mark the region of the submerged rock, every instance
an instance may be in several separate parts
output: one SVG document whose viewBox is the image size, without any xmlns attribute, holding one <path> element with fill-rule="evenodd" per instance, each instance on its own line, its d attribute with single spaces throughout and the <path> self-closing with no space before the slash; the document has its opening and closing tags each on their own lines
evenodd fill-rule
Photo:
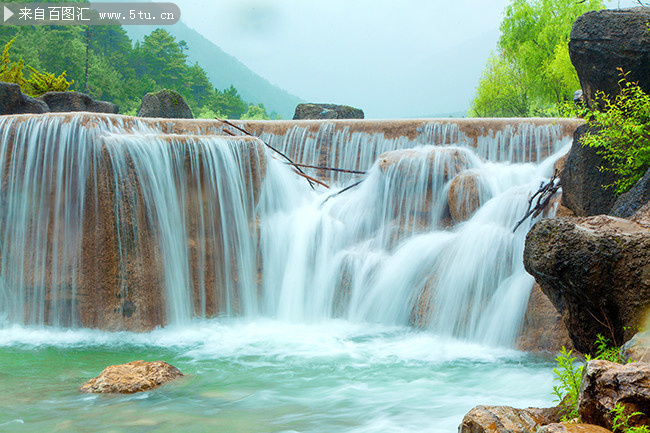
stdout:
<svg viewBox="0 0 650 433">
<path fill-rule="evenodd" d="M 193 113 L 181 95 L 177 92 L 173 90 L 164 89 L 155 93 L 148 93 L 143 97 L 141 105 L 137 115 L 139 117 L 162 118 L 194 118 Z"/>
<path fill-rule="evenodd" d="M 527 271 L 534 277 L 561 315 L 577 350 L 585 353 L 592 352 L 598 333 L 619 343 L 628 340 L 642 323 L 643 317 L 650 306 L 650 230 L 632 221 L 602 215 L 588 218 L 565 218 L 545 219 L 535 224 L 528 233 L 524 252 L 524 264 Z"/>
<path fill-rule="evenodd" d="M 646 363 L 633 363 L 624 365 L 602 360 L 594 360 L 587 363 L 583 370 L 580 392 L 578 400 L 578 411 L 583 421 L 604 426 L 611 429 L 615 415 L 612 411 L 617 404 L 623 404 L 627 415 L 637 411 L 645 414 L 631 417 L 629 421 L 630 426 L 650 425 L 650 373 L 650 365 Z"/>
<path fill-rule="evenodd" d="M 308 119 L 364 119 L 364 112 L 360 109 L 345 105 L 325 104 L 320 104 L 306 103 L 304 104 L 298 104 L 295 110 L 293 120 Z"/>
<path fill-rule="evenodd" d="M 109 366 L 104 369 L 100 375 L 90 380 L 80 388 L 80 391 L 90 393 L 117 393 L 128 394 L 151 390 L 174 380 L 183 375 L 179 369 L 163 361 L 147 362 L 140 360 L 125 364 Z"/>
<path fill-rule="evenodd" d="M 561 409 L 556 407 L 543 409 L 537 408 L 518 409 L 506 406 L 477 406 L 466 414 L 459 428 L 459 433 L 535 433 L 540 426 L 559 422 Z"/>
<path fill-rule="evenodd" d="M 450 213 L 453 220 L 456 224 L 463 222 L 470 218 L 473 213 L 479 208 L 482 203 L 482 194 L 480 179 L 477 173 L 471 172 L 463 172 L 453 178 L 450 184 L 447 199 Z"/>
</svg>

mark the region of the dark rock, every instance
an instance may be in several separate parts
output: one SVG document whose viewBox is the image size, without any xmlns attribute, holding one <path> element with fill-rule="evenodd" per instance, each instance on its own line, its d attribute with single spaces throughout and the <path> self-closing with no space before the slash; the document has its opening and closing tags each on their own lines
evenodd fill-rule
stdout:
<svg viewBox="0 0 650 433">
<path fill-rule="evenodd" d="M 142 117 L 167 118 L 194 118 L 191 110 L 181 95 L 175 91 L 167 89 L 154 93 L 149 93 L 144 96 L 139 110 L 137 116 Z"/>
<path fill-rule="evenodd" d="M 459 433 L 536 433 L 538 427 L 548 424 L 559 422 L 561 414 L 561 409 L 557 408 L 551 408 L 543 409 L 535 408 L 519 409 L 506 406 L 477 406 L 465 415 L 459 428 Z"/>
<path fill-rule="evenodd" d="M 627 192 L 619 196 L 614 203 L 612 208 L 609 213 L 614 216 L 625 218 L 630 218 L 642 207 L 650 200 L 650 168 L 641 179 Z"/>
<path fill-rule="evenodd" d="M 632 221 L 602 215 L 588 218 L 558 218 L 541 220 L 532 227 L 527 236 L 524 254 L 524 264 L 527 271 L 533 275 L 562 317 L 576 349 L 584 353 L 591 353 L 598 334 L 614 340 L 615 345 L 626 341 L 642 323 L 644 314 L 650 306 L 650 230 Z"/>
<path fill-rule="evenodd" d="M 597 133 L 596 129 L 591 129 L 585 124 L 576 129 L 571 149 L 563 171 L 560 177 L 563 193 L 563 204 L 570 209 L 578 216 L 589 216 L 609 213 L 615 201 L 615 193 L 613 188 L 604 189 L 602 185 L 608 185 L 614 183 L 618 177 L 610 171 L 600 171 L 600 167 L 610 168 L 611 166 L 603 157 L 597 154 L 594 148 L 581 145 L 580 140 L 581 136 L 588 131 L 592 133 Z"/>
<path fill-rule="evenodd" d="M 67 91 L 63 92 L 55 91 L 57 92 L 48 92 L 38 97 L 47 104 L 51 112 L 77 112 L 81 111 L 88 112 L 117 114 L 120 108 L 115 104 L 104 101 L 97 101 L 85 94 L 77 92 L 71 92 Z"/>
<path fill-rule="evenodd" d="M 548 298 L 542 291 L 538 284 L 535 284 L 530 294 L 528 303 L 522 326 L 522 330 L 516 341 L 516 345 L 520 350 L 529 351 L 537 351 L 558 352 L 563 346 L 569 349 L 573 348 L 572 342 L 561 316 Z"/>
<path fill-rule="evenodd" d="M 596 425 L 592 424 L 576 423 L 554 423 L 539 428 L 536 433 L 611 433 L 611 431 L 603 427 Z"/>
<path fill-rule="evenodd" d="M 19 84 L 0 82 L 0 115 L 11 114 L 22 114 L 33 113 L 38 114 L 50 111 L 47 105 L 43 102 L 23 94 L 20 89 Z"/>
<path fill-rule="evenodd" d="M 650 331 L 636 333 L 632 339 L 631 339 L 621 347 L 621 357 L 629 361 L 650 363 Z"/>
<path fill-rule="evenodd" d="M 650 395 L 650 364 L 644 363 L 619 364 L 601 360 L 594 360 L 587 363 L 583 369 L 580 393 L 578 399 L 578 411 L 583 422 L 600 425 L 611 429 L 615 415 L 612 412 L 616 404 L 622 404 L 626 407 L 624 413 L 628 415 L 634 412 L 641 412 L 646 415 L 632 416 L 629 421 L 630 426 L 650 425 Z"/>
<path fill-rule="evenodd" d="M 620 73 L 617 68 L 629 73 L 628 80 L 639 84 L 646 92 L 650 91 L 650 34 L 646 25 L 650 20 L 650 8 L 643 7 L 621 10 L 604 10 L 587 12 L 575 21 L 570 35 L 569 50 L 571 60 L 576 70 L 587 103 L 593 106 L 596 90 L 612 96 L 618 94 L 619 88 Z"/>
<path fill-rule="evenodd" d="M 163 361 L 147 362 L 141 360 L 123 364 L 110 366 L 104 369 L 100 375 L 90 380 L 80 388 L 80 391 L 90 393 L 115 393 L 130 394 L 154 389 L 179 377 L 183 376 L 179 369 Z"/>
<path fill-rule="evenodd" d="M 364 112 L 360 109 L 344 105 L 326 104 L 299 104 L 297 105 L 293 119 L 295 120 L 304 119 L 364 119 Z"/>
</svg>

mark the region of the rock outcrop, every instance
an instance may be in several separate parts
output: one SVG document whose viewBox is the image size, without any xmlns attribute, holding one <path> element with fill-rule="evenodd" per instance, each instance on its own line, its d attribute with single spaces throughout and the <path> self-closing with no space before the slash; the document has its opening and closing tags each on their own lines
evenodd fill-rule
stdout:
<svg viewBox="0 0 650 433">
<path fill-rule="evenodd" d="M 563 346 L 569 349 L 574 348 L 568 332 L 561 316 L 548 298 L 542 291 L 538 284 L 535 284 L 530 294 L 528 303 L 522 326 L 522 330 L 516 341 L 516 345 L 520 350 L 529 351 L 537 351 L 558 352 Z"/>
<path fill-rule="evenodd" d="M 609 213 L 616 199 L 613 188 L 603 188 L 603 186 L 614 183 L 617 179 L 616 175 L 609 171 L 601 171 L 600 167 L 610 168 L 611 166 L 603 157 L 597 154 L 594 148 L 582 145 L 580 141 L 581 136 L 586 132 L 597 133 L 595 129 L 589 129 L 588 125 L 581 125 L 574 133 L 573 144 L 560 178 L 563 192 L 562 199 L 565 206 L 570 209 L 578 216 L 589 216 Z"/>
<path fill-rule="evenodd" d="M 650 332 L 646 331 L 647 332 L 639 332 L 631 339 L 621 347 L 621 356 L 628 361 L 650 363 Z"/>
<path fill-rule="evenodd" d="M 484 195 L 478 174 L 474 172 L 466 171 L 454 177 L 450 184 L 447 199 L 452 220 L 457 224 L 466 221 L 480 206 L 484 200 Z"/>
<path fill-rule="evenodd" d="M 540 409 L 536 408 L 519 409 L 506 406 L 476 406 L 465 415 L 459 428 L 459 433 L 535 433 L 540 426 L 558 422 L 561 415 L 561 409 L 555 408 Z"/>
<path fill-rule="evenodd" d="M 623 404 L 628 415 L 634 412 L 640 412 L 646 415 L 632 416 L 629 421 L 630 426 L 650 425 L 650 365 L 645 363 L 633 363 L 624 365 L 602 360 L 594 360 L 587 363 L 583 370 L 580 392 L 578 400 L 578 411 L 583 422 L 600 425 L 611 429 L 615 415 L 612 412 L 616 404 Z"/>
<path fill-rule="evenodd" d="M 580 423 L 553 423 L 539 428 L 536 433 L 611 433 L 611 431 L 603 427 L 597 425 Z"/>
<path fill-rule="evenodd" d="M 646 71 L 650 70 L 650 33 L 647 28 L 647 24 L 650 20 L 650 8 L 639 7 L 625 10 L 606 10 L 587 12 L 575 21 L 570 35 L 569 50 L 571 60 L 577 72 L 583 92 L 588 104 L 593 105 L 596 92 L 600 90 L 609 95 L 618 94 L 620 75 L 619 68 L 628 73 L 628 80 L 639 84 L 646 92 L 650 92 L 650 74 Z"/>
<path fill-rule="evenodd" d="M 360 109 L 345 105 L 325 104 L 320 104 L 306 103 L 304 104 L 298 104 L 295 110 L 293 120 L 310 119 L 364 119 L 364 112 Z"/>
<path fill-rule="evenodd" d="M 178 92 L 172 90 L 164 89 L 155 93 L 148 93 L 143 97 L 140 109 L 137 114 L 138 117 L 161 118 L 194 118 L 191 110 L 183 98 Z"/>
<path fill-rule="evenodd" d="M 50 111 L 46 103 L 35 98 L 23 94 L 20 89 L 19 85 L 11 83 L 0 82 L 0 115 L 17 114 L 26 114 L 31 113 L 36 114 L 45 113 Z"/>
<path fill-rule="evenodd" d="M 650 230 L 632 221 L 603 215 L 594 217 L 545 219 L 535 224 L 527 235 L 524 253 L 524 263 L 527 271 L 534 277 L 561 315 L 577 350 L 586 353 L 592 352 L 598 333 L 620 343 L 629 339 L 642 323 L 643 317 L 650 305 Z"/>
<path fill-rule="evenodd" d="M 54 91 L 48 92 L 38 97 L 38 99 L 46 103 L 50 112 L 78 112 L 82 111 L 87 112 L 116 114 L 120 111 L 117 105 L 110 102 L 95 100 L 87 94 L 69 91 Z"/>
<path fill-rule="evenodd" d="M 80 388 L 80 391 L 90 393 L 114 393 L 129 394 L 146 391 L 157 388 L 162 385 L 183 376 L 179 369 L 163 361 L 147 362 L 140 360 L 123 364 L 110 366 L 105 368 L 100 375 L 90 380 Z"/>
<path fill-rule="evenodd" d="M 627 192 L 619 196 L 616 200 L 610 212 L 611 215 L 626 218 L 630 218 L 646 204 L 650 201 L 650 168 L 641 179 Z"/>
</svg>

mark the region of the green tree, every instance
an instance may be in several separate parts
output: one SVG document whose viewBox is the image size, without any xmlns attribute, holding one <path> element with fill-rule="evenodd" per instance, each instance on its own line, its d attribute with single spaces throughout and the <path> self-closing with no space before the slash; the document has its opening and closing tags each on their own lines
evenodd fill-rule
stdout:
<svg viewBox="0 0 650 433">
<path fill-rule="evenodd" d="M 509 62 L 502 57 L 492 55 L 488 61 L 470 109 L 470 115 L 478 117 L 525 117 L 529 115 L 530 109 L 529 97 L 523 83 L 522 72 L 516 64 Z"/>
<path fill-rule="evenodd" d="M 261 103 L 256 105 L 252 104 L 249 104 L 248 108 L 245 114 L 243 114 L 241 118 L 247 120 L 269 120 L 270 118 L 265 109 L 264 104 Z"/>
<path fill-rule="evenodd" d="M 214 95 L 208 103 L 209 107 L 215 112 L 224 114 L 227 118 L 234 119 L 240 119 L 243 114 L 247 111 L 248 106 L 241 98 L 236 88 L 232 85 L 230 87 L 222 92 L 216 89 L 215 90 Z"/>
<path fill-rule="evenodd" d="M 527 115 L 538 115 L 544 110 L 570 99 L 574 91 L 579 88 L 579 81 L 569 58 L 568 47 L 569 35 L 574 21 L 585 12 L 604 8 L 603 0 L 514 0 L 506 9 L 500 28 L 501 34 L 498 44 L 497 60 L 490 59 L 477 89 L 477 97 L 480 101 L 474 101 L 470 115 L 483 115 L 480 108 L 494 106 L 486 100 L 486 95 L 493 94 L 500 98 L 505 94 L 511 94 L 514 86 L 520 95 L 519 101 L 527 101 Z M 499 78 L 503 78 L 507 67 L 511 72 L 505 85 L 509 88 L 498 93 L 489 89 L 500 86 Z M 488 115 L 499 115 L 497 111 L 492 110 Z M 494 72 L 495 66 L 500 66 L 500 73 Z M 509 116 L 513 110 L 506 110 Z"/>
</svg>

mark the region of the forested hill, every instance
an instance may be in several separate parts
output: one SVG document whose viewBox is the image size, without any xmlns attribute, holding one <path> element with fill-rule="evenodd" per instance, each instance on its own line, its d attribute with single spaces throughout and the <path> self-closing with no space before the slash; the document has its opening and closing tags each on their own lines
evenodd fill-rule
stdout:
<svg viewBox="0 0 650 433">
<path fill-rule="evenodd" d="M 174 25 L 162 27 L 179 41 L 184 40 L 188 47 L 185 53 L 188 59 L 192 63 L 198 62 L 205 71 L 212 84 L 219 89 L 224 89 L 232 85 L 236 88 L 243 99 L 257 103 L 263 103 L 268 112 L 275 111 L 284 118 L 292 118 L 297 104 L 303 101 L 299 98 L 272 84 L 264 78 L 258 75 L 234 57 L 226 53 L 218 46 L 211 42 L 199 33 L 180 22 Z M 134 41 L 142 41 L 145 35 L 149 34 L 157 27 L 149 26 L 123 26 L 127 33 Z"/>
</svg>

